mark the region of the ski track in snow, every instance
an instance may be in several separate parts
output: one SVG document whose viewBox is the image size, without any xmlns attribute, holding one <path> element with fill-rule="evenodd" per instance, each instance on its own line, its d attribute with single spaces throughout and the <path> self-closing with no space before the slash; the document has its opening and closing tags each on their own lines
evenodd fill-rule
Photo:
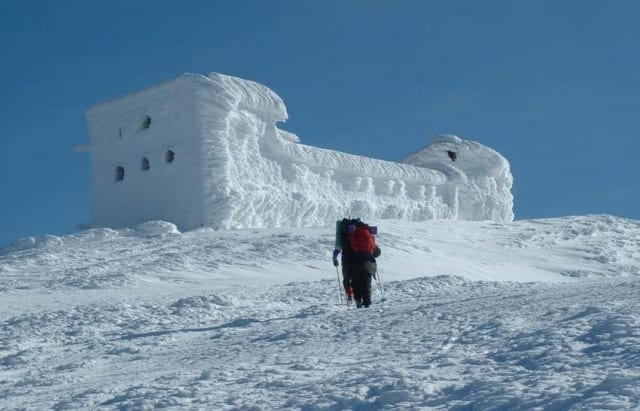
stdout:
<svg viewBox="0 0 640 411">
<path fill-rule="evenodd" d="M 374 304 L 367 310 L 338 304 L 336 272 L 330 264 L 331 230 L 323 229 L 213 231 L 205 229 L 183 234 L 175 233 L 169 224 L 159 223 L 134 230 L 93 230 L 72 236 L 21 240 L 0 254 L 0 409 L 153 409 L 157 408 L 245 410 L 296 409 L 311 410 L 372 409 L 543 409 L 547 410 L 640 408 L 640 339 L 639 222 L 607 216 L 589 216 L 510 223 L 428 222 L 421 223 L 385 222 L 378 239 L 384 252 L 379 261 L 385 301 L 381 301 L 381 289 L 375 283 Z"/>
</svg>

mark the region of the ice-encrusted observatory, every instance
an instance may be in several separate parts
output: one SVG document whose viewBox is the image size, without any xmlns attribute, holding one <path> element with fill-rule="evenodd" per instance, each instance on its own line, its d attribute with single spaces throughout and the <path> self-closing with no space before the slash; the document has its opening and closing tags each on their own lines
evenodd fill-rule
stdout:
<svg viewBox="0 0 640 411">
<path fill-rule="evenodd" d="M 89 144 L 78 149 L 91 152 L 92 165 L 92 226 L 124 227 L 151 220 L 173 221 L 182 231 L 208 225 L 217 229 L 257 227 L 297 227 L 329 225 L 345 214 L 371 220 L 391 218 L 408 220 L 451 219 L 513 221 L 512 177 L 508 161 L 497 152 L 476 142 L 464 140 L 452 135 L 439 136 L 431 144 L 399 163 L 370 158 L 301 144 L 296 135 L 277 127 L 289 117 L 284 103 L 275 92 L 258 83 L 216 73 L 208 75 L 185 74 L 159 85 L 88 109 Z"/>
</svg>

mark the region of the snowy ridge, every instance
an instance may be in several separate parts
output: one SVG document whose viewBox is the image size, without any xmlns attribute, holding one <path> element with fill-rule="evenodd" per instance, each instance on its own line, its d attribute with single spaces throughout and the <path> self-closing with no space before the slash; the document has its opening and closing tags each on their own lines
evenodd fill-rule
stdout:
<svg viewBox="0 0 640 411">
<path fill-rule="evenodd" d="M 217 231 L 207 228 L 180 233 L 173 224 L 164 222 L 148 222 L 131 229 L 93 229 L 63 237 L 49 235 L 38 238 L 30 237 L 17 241 L 2 250 L 0 290 L 32 289 L 107 289 L 116 286 L 140 286 L 149 281 L 165 280 L 184 283 L 201 281 L 203 276 L 228 286 L 243 285 L 247 275 L 251 283 L 271 284 L 283 278 L 278 272 L 284 262 L 305 265 L 288 275 L 291 280 L 313 281 L 331 274 L 332 266 L 327 267 L 334 244 L 333 227 L 313 228 L 303 230 L 283 229 L 254 229 Z M 539 280 L 564 281 L 571 278 L 640 274 L 639 265 L 634 263 L 638 255 L 637 222 L 609 216 L 591 216 L 541 220 L 519 221 L 514 223 L 433 221 L 408 223 L 400 221 L 386 221 L 379 225 L 378 242 L 385 252 L 381 268 L 393 279 L 404 279 L 445 274 L 455 274 L 473 280 L 494 280 L 526 282 Z M 234 272 L 239 268 L 249 271 L 244 276 Z M 265 274 L 254 278 L 256 266 Z"/>
<path fill-rule="evenodd" d="M 640 407 L 640 222 L 604 215 L 502 223 L 451 221 L 406 222 L 395 220 L 379 224 L 382 255 L 379 261 L 383 290 L 376 285 L 373 306 L 368 310 L 338 305 L 336 272 L 330 261 L 332 228 L 217 231 L 207 228 L 180 234 L 172 223 L 152 222 L 128 230 L 97 229 L 63 237 L 49 236 L 23 239 L 0 251 L 0 409 L 146 409 L 166 407 L 181 409 L 451 409 L 634 409 Z"/>
</svg>

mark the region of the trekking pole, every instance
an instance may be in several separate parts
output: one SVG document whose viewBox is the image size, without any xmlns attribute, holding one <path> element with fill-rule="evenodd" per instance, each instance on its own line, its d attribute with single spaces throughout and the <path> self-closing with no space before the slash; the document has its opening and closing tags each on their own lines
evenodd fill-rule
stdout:
<svg viewBox="0 0 640 411">
<path fill-rule="evenodd" d="M 381 284 L 380 275 L 378 270 L 376 273 L 376 279 L 378 283 L 380 289 L 381 295 L 381 302 L 385 301 L 384 293 L 383 288 Z"/>
<path fill-rule="evenodd" d="M 340 277 L 337 265 L 336 268 L 336 269 L 338 284 L 339 288 L 340 302 L 341 306 L 343 303 L 343 298 L 342 293 L 343 293 L 341 284 L 340 283 Z"/>
</svg>

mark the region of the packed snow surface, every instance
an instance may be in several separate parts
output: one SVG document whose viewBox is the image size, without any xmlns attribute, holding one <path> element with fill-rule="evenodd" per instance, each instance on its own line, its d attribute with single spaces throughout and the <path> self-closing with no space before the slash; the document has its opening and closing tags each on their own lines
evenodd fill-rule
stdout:
<svg viewBox="0 0 640 411">
<path fill-rule="evenodd" d="M 217 231 L 206 228 L 181 234 L 172 223 L 150 222 L 130 230 L 95 229 L 65 237 L 49 236 L 21 239 L 0 252 L 0 409 L 215 409 L 220 410 L 465 409 L 639 409 L 640 401 L 640 222 L 604 215 L 510 222 L 433 221 L 415 222 L 392 220 L 379 225 L 378 241 L 382 249 L 373 305 L 366 310 L 340 304 L 336 271 L 331 262 L 333 228 L 279 229 Z"/>
</svg>

